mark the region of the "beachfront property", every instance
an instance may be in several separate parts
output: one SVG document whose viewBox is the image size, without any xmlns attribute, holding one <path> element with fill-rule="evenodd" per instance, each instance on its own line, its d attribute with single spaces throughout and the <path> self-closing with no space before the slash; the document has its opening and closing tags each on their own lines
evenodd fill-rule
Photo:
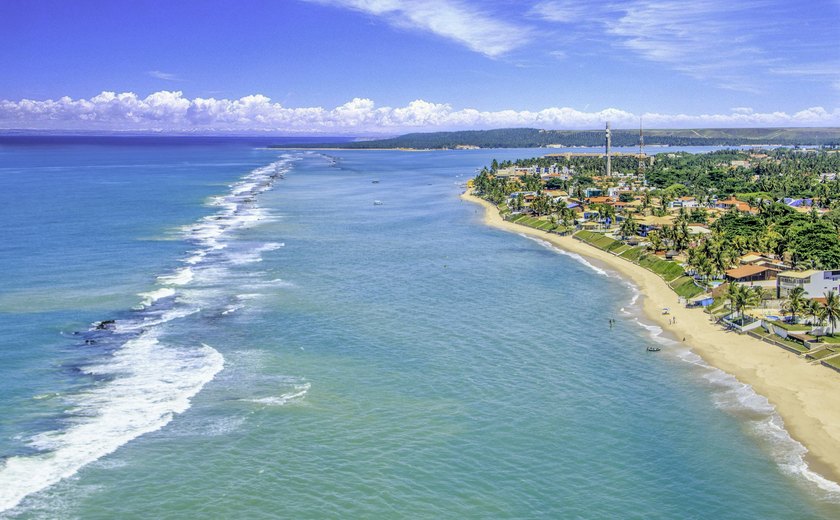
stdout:
<svg viewBox="0 0 840 520">
<path fill-rule="evenodd" d="M 785 298 L 794 288 L 799 287 L 804 288 L 806 298 L 821 298 L 829 291 L 836 291 L 840 292 L 840 270 L 820 270 L 790 271 L 791 270 L 778 273 L 777 278 L 777 298 Z"/>
<path fill-rule="evenodd" d="M 780 270 L 772 267 L 761 265 L 749 264 L 726 270 L 725 275 L 727 281 L 741 283 L 763 282 L 776 280 Z"/>
</svg>

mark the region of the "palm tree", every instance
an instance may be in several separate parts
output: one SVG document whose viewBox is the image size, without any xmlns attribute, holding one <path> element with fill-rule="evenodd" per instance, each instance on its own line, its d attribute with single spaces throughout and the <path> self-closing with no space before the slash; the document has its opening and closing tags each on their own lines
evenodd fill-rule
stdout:
<svg viewBox="0 0 840 520">
<path fill-rule="evenodd" d="M 757 305 L 760 301 L 761 296 L 760 287 L 751 288 L 734 283 L 729 286 L 727 297 L 730 302 L 730 307 L 736 315 L 743 319 L 745 315 L 744 312 L 747 308 Z"/>
<path fill-rule="evenodd" d="M 719 245 L 712 250 L 710 259 L 714 272 L 719 275 L 723 274 L 731 266 L 730 258 L 727 251 L 723 245 Z"/>
<path fill-rule="evenodd" d="M 702 276 L 704 281 L 707 281 L 714 271 L 714 267 L 706 256 L 701 257 L 696 266 L 696 270 L 698 274 Z"/>
<path fill-rule="evenodd" d="M 637 234 L 638 230 L 638 225 L 632 215 L 628 215 L 623 221 L 620 227 L 620 231 L 622 238 L 631 237 Z"/>
<path fill-rule="evenodd" d="M 731 283 L 727 292 L 727 298 L 729 301 L 732 312 L 737 314 L 742 313 L 746 305 L 746 292 L 742 286 L 735 283 Z"/>
<path fill-rule="evenodd" d="M 663 248 L 663 242 L 658 231 L 652 231 L 648 234 L 649 244 L 648 248 L 652 250 L 655 253 Z"/>
<path fill-rule="evenodd" d="M 811 316 L 812 320 L 812 324 L 815 326 L 821 326 L 823 322 L 824 318 L 823 311 L 823 307 L 820 303 L 812 299 L 807 301 L 807 305 L 802 309 L 805 311 Z"/>
<path fill-rule="evenodd" d="M 791 314 L 793 323 L 796 323 L 796 314 L 806 306 L 807 304 L 805 296 L 805 291 L 803 287 L 796 287 L 790 291 L 787 298 L 783 306 L 783 309 Z"/>
<path fill-rule="evenodd" d="M 748 297 L 748 304 L 751 306 L 756 306 L 761 304 L 763 299 L 764 293 L 764 289 L 760 286 L 753 286 Z"/>
<path fill-rule="evenodd" d="M 649 208 L 651 205 L 651 197 L 650 190 L 645 190 L 642 197 L 642 203 L 641 208 L 644 215 L 645 210 Z"/>
<path fill-rule="evenodd" d="M 838 320 L 840 320 L 840 298 L 835 290 L 831 290 L 824 294 L 826 301 L 823 307 L 824 316 L 830 327 L 830 335 L 833 336 Z"/>
<path fill-rule="evenodd" d="M 678 224 L 675 223 L 673 230 L 673 239 L 675 247 L 678 251 L 682 251 L 687 248 L 690 238 L 690 234 L 686 220 L 682 219 Z"/>
<path fill-rule="evenodd" d="M 610 228 L 612 224 L 615 220 L 615 207 L 610 205 L 604 204 L 599 209 L 599 213 L 601 217 L 605 219 L 605 224 L 609 221 L 607 228 Z"/>
</svg>

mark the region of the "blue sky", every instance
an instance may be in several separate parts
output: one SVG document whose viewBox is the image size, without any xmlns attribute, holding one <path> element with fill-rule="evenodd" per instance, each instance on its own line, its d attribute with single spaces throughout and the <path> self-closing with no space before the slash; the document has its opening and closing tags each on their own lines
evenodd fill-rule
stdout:
<svg viewBox="0 0 840 520">
<path fill-rule="evenodd" d="M 595 128 L 608 118 L 617 126 L 636 127 L 641 116 L 649 127 L 804 126 L 840 126 L 840 1 L 714 0 L 625 0 L 620 2 L 465 0 L 208 0 L 201 2 L 82 0 L 77 2 L 34 0 L 19 2 L 0 1 L 0 71 L 0 128 L 262 131 L 289 133 L 398 133 L 402 131 L 523 126 L 550 128 Z"/>
</svg>

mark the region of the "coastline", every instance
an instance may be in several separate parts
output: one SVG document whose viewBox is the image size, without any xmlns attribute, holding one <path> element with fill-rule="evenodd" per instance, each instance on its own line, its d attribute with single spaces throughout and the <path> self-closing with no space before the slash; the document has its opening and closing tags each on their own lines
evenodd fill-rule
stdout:
<svg viewBox="0 0 840 520">
<path fill-rule="evenodd" d="M 510 232 L 532 236 L 546 241 L 563 250 L 580 255 L 604 265 L 634 283 L 642 295 L 641 301 L 646 318 L 674 337 L 683 338 L 686 344 L 709 365 L 730 374 L 768 400 L 782 419 L 789 435 L 808 450 L 805 459 L 811 471 L 836 483 L 840 481 L 840 377 L 835 373 L 819 365 L 811 365 L 793 354 L 748 336 L 726 331 L 710 322 L 708 316 L 698 309 L 688 309 L 677 303 L 677 295 L 659 276 L 639 266 L 567 236 L 561 236 L 505 221 L 491 203 L 466 192 L 461 195 L 462 199 L 482 206 L 485 210 L 483 220 L 486 225 Z M 668 318 L 660 313 L 667 306 L 671 311 Z M 670 317 L 676 318 L 676 323 L 668 323 Z"/>
</svg>

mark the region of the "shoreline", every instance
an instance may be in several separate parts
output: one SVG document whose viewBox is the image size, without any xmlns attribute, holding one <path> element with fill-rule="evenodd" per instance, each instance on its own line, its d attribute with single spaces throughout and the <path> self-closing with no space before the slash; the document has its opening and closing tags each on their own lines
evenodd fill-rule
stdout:
<svg viewBox="0 0 840 520">
<path fill-rule="evenodd" d="M 766 398 L 781 418 L 789 435 L 808 450 L 804 458 L 810 470 L 835 483 L 840 483 L 840 377 L 819 365 L 811 365 L 793 354 L 748 336 L 726 331 L 709 321 L 709 317 L 698 309 L 688 309 L 676 303 L 678 296 L 659 276 L 639 266 L 568 236 L 562 236 L 504 221 L 494 205 L 465 191 L 460 198 L 484 207 L 483 221 L 486 225 L 510 232 L 532 236 L 544 240 L 565 251 L 575 253 L 606 266 L 634 284 L 640 290 L 643 315 L 651 322 L 662 328 L 664 334 L 684 339 L 685 344 L 709 365 L 733 376 L 739 381 L 752 387 L 756 393 Z M 668 318 L 660 313 L 667 306 L 671 311 Z M 669 323 L 669 318 L 675 318 L 677 323 Z"/>
</svg>

